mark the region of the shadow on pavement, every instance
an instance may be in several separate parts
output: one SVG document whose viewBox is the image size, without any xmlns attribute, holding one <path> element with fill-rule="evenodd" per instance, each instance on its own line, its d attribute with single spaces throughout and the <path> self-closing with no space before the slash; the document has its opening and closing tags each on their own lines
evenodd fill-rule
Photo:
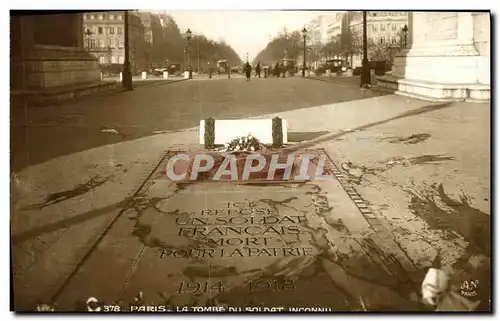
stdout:
<svg viewBox="0 0 500 321">
<path fill-rule="evenodd" d="M 305 148 L 309 148 L 323 142 L 326 142 L 356 131 L 360 131 L 386 123 L 392 121 L 408 117 L 416 116 L 424 113 L 441 109 L 446 108 L 452 107 L 454 104 L 450 102 L 444 102 L 446 103 L 433 104 L 427 105 L 414 110 L 408 111 L 394 117 L 360 126 L 351 130 L 343 132 L 324 135 L 316 139 L 312 139 L 312 140 L 299 145 L 292 146 L 286 149 L 287 152 L 293 152 Z"/>
</svg>

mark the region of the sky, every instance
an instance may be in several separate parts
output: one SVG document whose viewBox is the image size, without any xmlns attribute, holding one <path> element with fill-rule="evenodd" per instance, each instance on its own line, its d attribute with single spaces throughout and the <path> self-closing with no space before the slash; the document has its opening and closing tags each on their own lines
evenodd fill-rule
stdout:
<svg viewBox="0 0 500 321">
<path fill-rule="evenodd" d="M 321 15 L 321 12 L 313 11 L 194 11 L 191 10 L 187 11 L 167 11 L 175 20 L 182 32 L 190 28 L 193 33 L 200 33 L 211 39 L 218 41 L 223 40 L 233 48 L 243 61 L 245 61 L 247 52 L 250 61 L 263 49 L 272 38 L 285 27 L 290 31 L 302 29 L 309 21 L 317 16 Z"/>
</svg>

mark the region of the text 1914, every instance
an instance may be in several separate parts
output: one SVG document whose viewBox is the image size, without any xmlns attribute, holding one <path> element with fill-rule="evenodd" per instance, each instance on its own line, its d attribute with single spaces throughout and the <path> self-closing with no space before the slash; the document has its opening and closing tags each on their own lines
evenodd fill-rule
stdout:
<svg viewBox="0 0 500 321">
<path fill-rule="evenodd" d="M 181 282 L 179 287 L 177 291 L 177 293 L 197 293 L 218 292 L 223 292 L 223 285 L 221 281 L 212 284 L 208 281 L 200 282 L 192 281 L 190 282 Z"/>
</svg>

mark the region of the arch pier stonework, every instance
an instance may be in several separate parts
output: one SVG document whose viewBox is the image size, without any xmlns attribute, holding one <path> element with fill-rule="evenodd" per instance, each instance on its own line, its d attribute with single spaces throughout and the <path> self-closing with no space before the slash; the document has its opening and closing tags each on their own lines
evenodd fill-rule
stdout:
<svg viewBox="0 0 500 321">
<path fill-rule="evenodd" d="M 411 12 L 409 18 L 409 48 L 403 50 L 396 56 L 392 70 L 392 74 L 377 78 L 377 85 L 383 89 L 394 91 L 398 94 L 430 100 L 449 101 L 456 101 L 488 102 L 490 98 L 490 17 L 488 12 Z"/>
<path fill-rule="evenodd" d="M 83 20 L 81 14 L 75 14 L 35 15 L 27 16 L 23 15 L 11 17 L 11 75 L 10 82 L 12 103 L 16 105 L 28 103 L 32 104 L 62 100 L 114 88 L 116 83 L 101 81 L 100 68 L 98 60 L 83 48 Z"/>
</svg>

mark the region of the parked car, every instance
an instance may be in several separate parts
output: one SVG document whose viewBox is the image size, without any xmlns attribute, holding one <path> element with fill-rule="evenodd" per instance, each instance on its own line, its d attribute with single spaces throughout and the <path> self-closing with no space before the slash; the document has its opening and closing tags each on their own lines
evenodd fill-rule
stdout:
<svg viewBox="0 0 500 321">
<path fill-rule="evenodd" d="M 385 61 L 370 61 L 370 68 L 374 70 L 376 75 L 378 75 L 383 76 L 385 73 L 387 69 L 387 62 Z"/>
<path fill-rule="evenodd" d="M 155 68 L 154 70 L 153 68 L 152 75 L 157 76 L 162 76 L 164 71 L 166 71 L 169 69 L 165 68 Z"/>
<path fill-rule="evenodd" d="M 120 74 L 120 71 L 121 73 L 123 69 L 123 65 L 121 64 L 102 64 L 101 67 L 101 72 L 102 72 L 104 76 L 116 76 Z"/>
</svg>

